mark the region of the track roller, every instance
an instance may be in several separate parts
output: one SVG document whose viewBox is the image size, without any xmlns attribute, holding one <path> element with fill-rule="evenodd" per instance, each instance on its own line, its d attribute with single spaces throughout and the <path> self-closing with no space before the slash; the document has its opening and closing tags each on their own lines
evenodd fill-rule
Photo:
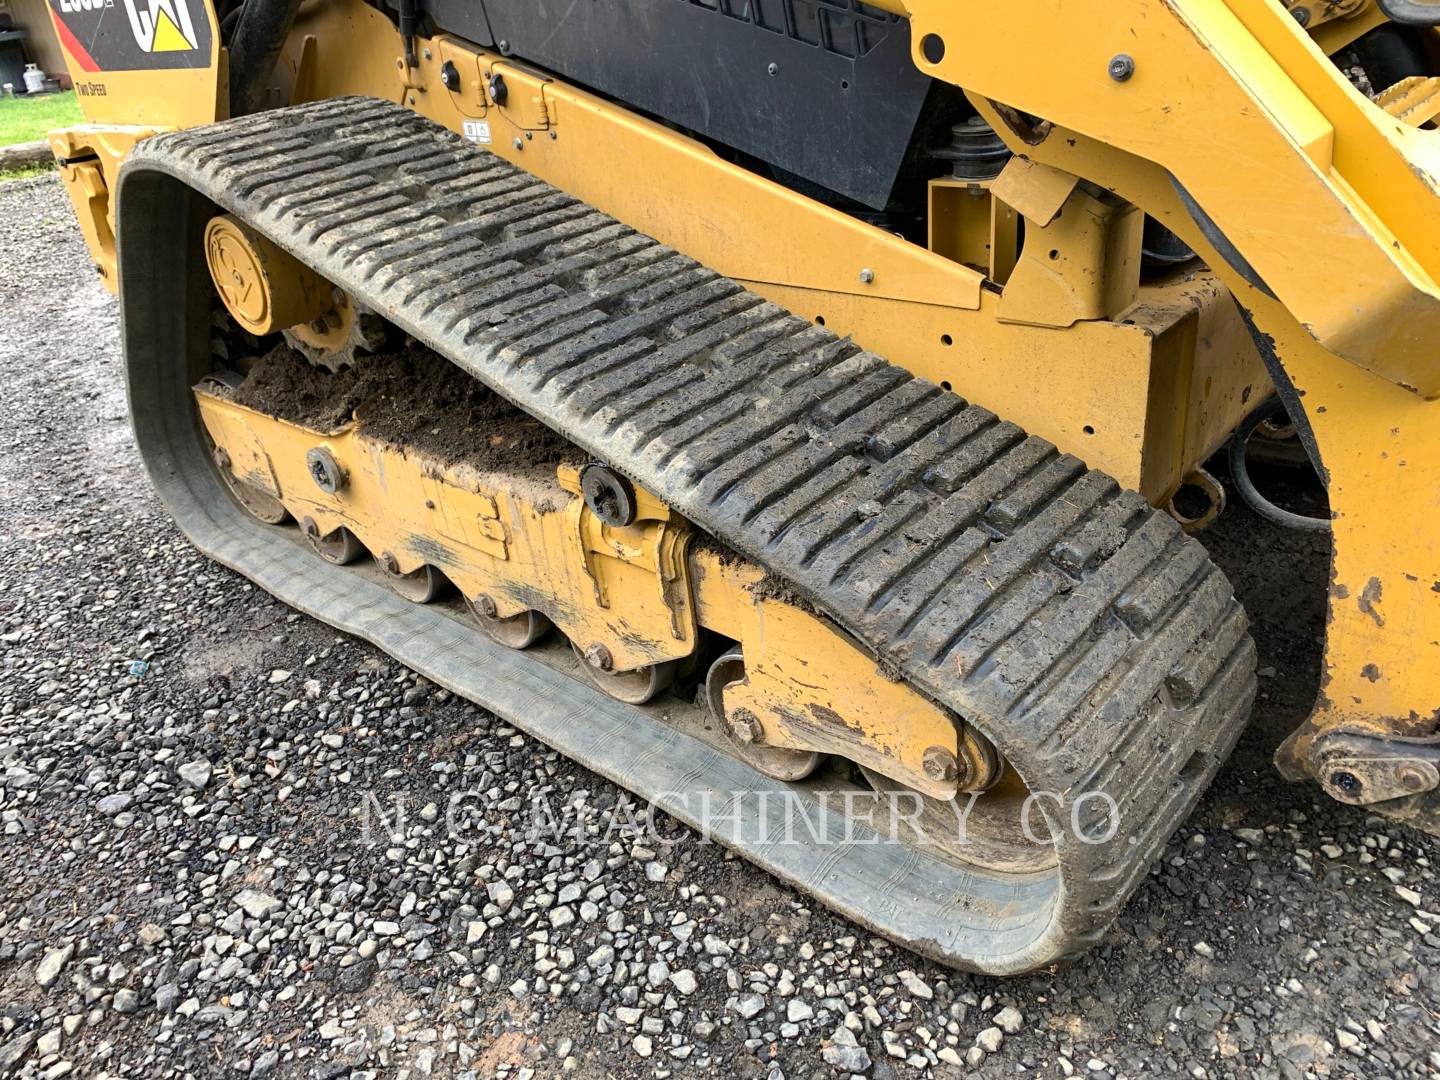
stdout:
<svg viewBox="0 0 1440 1080">
<path fill-rule="evenodd" d="M 366 548 L 350 529 L 340 526 L 328 533 L 322 534 L 313 518 L 306 517 L 301 524 L 302 530 L 309 545 L 323 560 L 336 565 L 345 565 L 354 561 L 366 552 Z"/>
<path fill-rule="evenodd" d="M 273 525 L 285 524 L 291 516 L 280 501 L 258 487 L 235 476 L 229 455 L 222 447 L 214 450 L 214 462 L 225 486 L 247 513 L 263 523 Z"/>
<path fill-rule="evenodd" d="M 738 649 L 727 652 L 712 663 L 706 678 L 705 689 L 706 702 L 712 715 L 729 736 L 735 754 L 763 774 L 782 781 L 797 781 L 809 775 L 820 765 L 821 755 L 813 752 L 764 745 L 765 734 L 761 721 L 747 710 L 740 709 L 728 715 L 722 697 L 726 686 L 745 681 L 744 658 Z"/>
<path fill-rule="evenodd" d="M 442 572 L 435 567 L 427 564 L 414 571 L 407 573 L 401 572 L 397 558 L 391 552 L 384 552 L 376 560 L 391 587 L 402 597 L 416 604 L 428 604 L 438 597 L 444 589 L 446 580 Z"/>
<path fill-rule="evenodd" d="M 634 705 L 645 704 L 672 685 L 677 665 L 677 661 L 668 661 L 628 671 L 618 672 L 613 670 L 610 651 L 602 644 L 596 643 L 584 648 L 572 641 L 572 648 L 583 669 L 594 684 L 610 696 L 621 702 Z"/>
<path fill-rule="evenodd" d="M 498 617 L 494 602 L 490 597 L 481 595 L 467 601 L 467 605 L 478 625 L 496 643 L 508 648 L 522 650 L 530 647 L 545 637 L 552 627 L 550 620 L 539 611 L 530 610 L 508 617 Z"/>
</svg>

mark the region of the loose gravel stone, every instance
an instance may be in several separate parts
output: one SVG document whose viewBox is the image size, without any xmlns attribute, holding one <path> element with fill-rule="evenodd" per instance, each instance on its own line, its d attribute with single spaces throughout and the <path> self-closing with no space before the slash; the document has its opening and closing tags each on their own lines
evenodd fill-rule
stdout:
<svg viewBox="0 0 1440 1080">
<path fill-rule="evenodd" d="M 1023 1017 L 1020 1011 L 1013 1006 L 1007 1005 L 992 1016 L 994 1024 L 1000 1028 L 1006 1035 L 1014 1035 L 1020 1032 L 1023 1026 Z"/>
<path fill-rule="evenodd" d="M 65 946 L 47 951 L 37 966 L 35 972 L 35 981 L 42 987 L 49 987 L 56 981 L 64 967 L 70 960 L 74 953 L 74 945 Z"/>
<path fill-rule="evenodd" d="M 998 1051 L 1003 1043 L 1004 1037 L 1002 1030 L 996 1026 L 984 1028 L 976 1037 L 976 1045 L 988 1054 L 992 1054 Z"/>
<path fill-rule="evenodd" d="M 207 760 L 202 758 L 181 765 L 177 771 L 181 779 L 192 788 L 202 790 L 209 785 L 213 770 L 211 763 Z"/>
</svg>

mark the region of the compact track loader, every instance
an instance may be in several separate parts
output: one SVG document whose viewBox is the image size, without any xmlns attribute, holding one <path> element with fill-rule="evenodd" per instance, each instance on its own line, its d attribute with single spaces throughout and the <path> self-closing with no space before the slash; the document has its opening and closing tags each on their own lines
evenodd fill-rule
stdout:
<svg viewBox="0 0 1440 1080">
<path fill-rule="evenodd" d="M 1229 442 L 1235 493 L 1277 522 L 1333 534 L 1324 684 L 1312 715 L 1280 749 L 1278 767 L 1343 802 L 1440 829 L 1440 283 L 1440 4 L 1401 0 L 608 0 L 575 4 L 533 0 L 50 0 L 88 123 L 50 138 L 101 279 L 121 296 L 130 412 L 150 478 L 180 526 L 201 549 L 288 603 L 391 653 L 869 927 L 959 968 L 1014 974 L 1095 943 L 1229 754 L 1252 708 L 1255 648 L 1230 584 L 1192 535 L 1219 513 L 1226 493 L 1203 464 Z M 1328 517 L 1303 517 L 1267 502 L 1250 480 L 1245 449 L 1259 432 L 1293 438 L 1328 488 Z"/>
</svg>

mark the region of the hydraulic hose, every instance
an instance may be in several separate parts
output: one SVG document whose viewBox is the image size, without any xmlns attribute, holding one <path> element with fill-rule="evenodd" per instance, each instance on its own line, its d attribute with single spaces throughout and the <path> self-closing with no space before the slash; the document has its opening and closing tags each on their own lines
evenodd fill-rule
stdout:
<svg viewBox="0 0 1440 1080">
<path fill-rule="evenodd" d="M 233 116 L 247 115 L 261 110 L 266 106 L 265 96 L 276 62 L 293 25 L 301 0 L 246 0 L 230 43 L 230 86 L 231 112 Z"/>
<path fill-rule="evenodd" d="M 1405 25 L 1428 27 L 1440 25 L 1440 4 L 1433 0 L 1378 0 L 1378 6 L 1387 17 L 1394 22 Z"/>
<path fill-rule="evenodd" d="M 1229 466 L 1234 485 L 1242 500 L 1261 517 L 1277 525 L 1296 530 L 1327 533 L 1331 531 L 1330 520 L 1293 513 L 1278 506 L 1263 496 L 1255 486 L 1249 474 L 1247 454 L 1250 441 L 1258 426 L 1277 413 L 1284 415 L 1283 403 L 1273 398 L 1262 404 L 1245 417 L 1234 433 L 1229 446 Z"/>
</svg>

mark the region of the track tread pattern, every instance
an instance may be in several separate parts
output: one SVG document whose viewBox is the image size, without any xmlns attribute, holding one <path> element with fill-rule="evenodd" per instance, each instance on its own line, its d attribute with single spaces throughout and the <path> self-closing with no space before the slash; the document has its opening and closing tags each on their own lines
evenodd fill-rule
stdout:
<svg viewBox="0 0 1440 1080">
<path fill-rule="evenodd" d="M 1255 654 L 1227 580 L 1173 521 L 1071 455 L 784 310 L 414 114 L 372 99 L 336 99 L 152 139 L 141 145 L 125 168 L 168 171 L 246 221 L 586 450 L 627 473 L 703 527 L 779 576 L 914 684 L 984 730 L 1035 788 L 1074 796 L 1104 789 L 1122 808 L 1121 830 L 1108 843 L 1058 842 L 1064 898 L 1045 948 L 1057 956 L 1095 941 L 1228 754 L 1250 712 Z"/>
</svg>

